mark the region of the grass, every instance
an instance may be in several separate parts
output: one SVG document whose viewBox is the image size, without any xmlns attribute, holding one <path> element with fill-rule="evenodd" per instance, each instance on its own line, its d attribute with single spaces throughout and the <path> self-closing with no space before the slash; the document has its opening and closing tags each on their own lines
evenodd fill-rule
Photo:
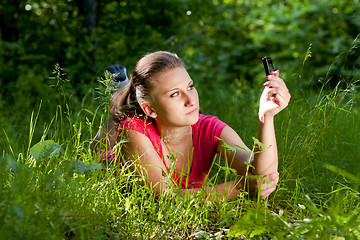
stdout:
<svg viewBox="0 0 360 240">
<path fill-rule="evenodd" d="M 360 139 L 359 93 L 357 84 L 348 84 L 346 88 L 337 87 L 314 92 L 310 90 L 303 92 L 295 90 L 289 107 L 276 117 L 276 126 L 280 160 L 280 180 L 277 190 L 265 201 L 250 200 L 246 193 L 231 201 L 207 202 L 203 192 L 181 198 L 172 187 L 167 190 L 172 197 L 156 197 L 149 188 L 140 184 L 141 179 L 126 165 L 113 167 L 106 171 L 109 166 L 98 164 L 96 158 L 88 150 L 89 143 L 106 115 L 106 104 L 102 105 L 89 95 L 80 103 L 68 96 L 61 87 L 56 98 L 58 102 L 53 118 L 48 112 L 49 106 L 39 106 L 26 120 L 21 112 L 7 110 L 3 116 L 3 134 L 0 161 L 0 239 L 229 239 L 360 239 L 360 195 L 359 190 L 360 180 L 358 160 Z M 235 83 L 228 90 L 219 94 L 216 101 L 207 101 L 202 106 L 205 113 L 217 115 L 240 133 L 245 142 L 250 146 L 257 131 L 257 102 L 261 89 Z M 224 181 L 231 174 L 221 160 L 217 158 L 212 169 L 213 180 L 209 184 Z M 284 75 L 284 79 L 293 78 L 287 85 L 294 90 L 299 78 Z M 6 116 L 14 120 L 16 126 L 5 124 Z M 16 127 L 24 123 L 28 125 L 19 132 Z"/>
</svg>

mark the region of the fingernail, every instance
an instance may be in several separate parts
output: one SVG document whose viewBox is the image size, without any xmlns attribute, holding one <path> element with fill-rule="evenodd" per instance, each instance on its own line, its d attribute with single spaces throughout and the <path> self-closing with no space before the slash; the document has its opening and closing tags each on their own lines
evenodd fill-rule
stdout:
<svg viewBox="0 0 360 240">
<path fill-rule="evenodd" d="M 265 76 L 265 78 L 269 80 L 269 76 Z"/>
</svg>

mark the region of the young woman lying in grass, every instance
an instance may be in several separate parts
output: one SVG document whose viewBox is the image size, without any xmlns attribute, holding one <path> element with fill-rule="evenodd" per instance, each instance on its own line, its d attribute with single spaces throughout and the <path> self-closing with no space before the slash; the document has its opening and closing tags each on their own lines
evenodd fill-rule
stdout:
<svg viewBox="0 0 360 240">
<path fill-rule="evenodd" d="M 264 84 L 265 88 L 260 98 L 258 138 L 267 149 L 252 156 L 250 151 L 236 132 L 229 126 L 214 116 L 207 116 L 200 113 L 198 94 L 192 80 L 178 56 L 170 52 L 158 51 L 146 55 L 138 61 L 131 75 L 129 84 L 116 92 L 112 97 L 110 116 L 107 128 L 98 135 L 99 142 L 111 147 L 115 145 L 120 135 L 128 139 L 120 148 L 121 154 L 131 161 L 135 161 L 145 179 L 145 183 L 152 187 L 159 194 L 163 193 L 169 183 L 180 187 L 182 194 L 200 191 L 207 177 L 215 155 L 220 154 L 230 167 L 236 170 L 240 179 L 207 188 L 208 193 L 218 193 L 227 199 L 232 199 L 245 189 L 252 195 L 261 188 L 261 198 L 267 198 L 275 189 L 279 178 L 277 149 L 274 126 L 274 116 L 288 105 L 290 94 L 284 82 L 279 76 L 279 70 L 266 77 L 268 81 Z M 246 163 L 249 159 L 254 167 L 251 174 L 258 175 L 264 175 L 271 181 L 266 184 L 264 178 L 246 178 L 248 187 L 244 188 L 246 171 Z M 106 158 L 112 160 L 119 159 L 113 152 L 108 152 Z M 176 160 L 173 174 L 170 174 L 170 167 L 175 155 Z M 223 143 L 235 147 L 236 151 L 227 151 Z M 242 150 L 235 146 L 239 146 L 249 151 Z"/>
</svg>

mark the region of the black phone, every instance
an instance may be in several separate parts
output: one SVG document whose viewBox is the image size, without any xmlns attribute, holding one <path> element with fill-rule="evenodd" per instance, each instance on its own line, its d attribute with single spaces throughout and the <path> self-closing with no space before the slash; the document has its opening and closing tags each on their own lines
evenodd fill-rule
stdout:
<svg viewBox="0 0 360 240">
<path fill-rule="evenodd" d="M 262 58 L 263 63 L 266 75 L 266 76 L 271 75 L 271 72 L 275 70 L 274 69 L 271 58 L 266 56 Z"/>
</svg>

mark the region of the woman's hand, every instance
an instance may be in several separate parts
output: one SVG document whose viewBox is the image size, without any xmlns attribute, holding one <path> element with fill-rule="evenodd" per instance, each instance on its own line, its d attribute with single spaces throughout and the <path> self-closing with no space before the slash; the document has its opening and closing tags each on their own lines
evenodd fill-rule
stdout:
<svg viewBox="0 0 360 240">
<path fill-rule="evenodd" d="M 247 189 L 251 197 L 257 197 L 257 194 L 260 193 L 260 199 L 264 199 L 270 195 L 276 188 L 276 186 L 279 180 L 279 172 L 275 172 L 260 178 L 256 176 L 249 176 L 246 181 L 248 182 L 247 184 L 248 188 Z"/>
<path fill-rule="evenodd" d="M 265 87 L 260 99 L 259 115 L 259 119 L 262 123 L 267 118 L 272 118 L 283 109 L 287 106 L 290 100 L 291 96 L 287 87 L 284 81 L 279 76 L 280 70 L 272 71 L 272 75 L 265 76 L 269 80 L 262 85 Z"/>
</svg>

